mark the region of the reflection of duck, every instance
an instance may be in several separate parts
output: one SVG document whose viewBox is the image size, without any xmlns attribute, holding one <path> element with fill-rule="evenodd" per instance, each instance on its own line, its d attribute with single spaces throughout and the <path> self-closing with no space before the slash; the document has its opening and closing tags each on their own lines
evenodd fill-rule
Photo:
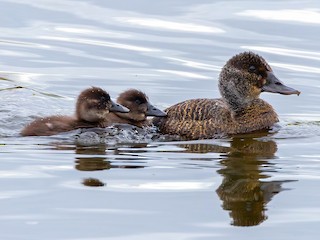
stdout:
<svg viewBox="0 0 320 240">
<path fill-rule="evenodd" d="M 90 187 L 101 187 L 105 186 L 105 183 L 101 182 L 99 179 L 93 178 L 85 178 L 82 183 L 84 185 Z"/>
<path fill-rule="evenodd" d="M 187 100 L 172 106 L 166 109 L 167 114 L 167 118 L 155 118 L 153 121 L 155 125 L 159 127 L 160 132 L 166 134 L 179 135 L 188 139 L 198 139 L 211 138 L 228 134 L 233 134 L 246 133 L 268 128 L 278 121 L 277 115 L 271 105 L 259 98 L 260 92 L 267 92 L 278 93 L 287 95 L 292 94 L 299 94 L 300 92 L 284 85 L 281 81 L 276 78 L 271 68 L 263 58 L 251 52 L 245 52 L 232 57 L 225 65 L 221 71 L 219 79 L 219 88 L 222 98 L 218 99 L 197 99 Z"/>
<path fill-rule="evenodd" d="M 106 122 L 109 126 L 111 123 L 130 124 L 139 127 L 145 126 L 149 125 L 149 121 L 147 120 L 147 116 L 156 116 L 161 117 L 166 116 L 166 113 L 155 107 L 150 103 L 146 94 L 142 92 L 135 89 L 130 89 L 120 94 L 117 100 L 118 103 L 126 107 L 131 111 L 127 113 L 117 112 L 111 113 L 106 120 Z"/>
<path fill-rule="evenodd" d="M 266 205 L 272 198 L 276 194 L 283 190 L 281 184 L 288 181 L 261 181 L 261 179 L 266 179 L 270 177 L 263 168 L 272 165 L 263 159 L 273 159 L 278 147 L 275 142 L 271 140 L 267 141 L 261 141 L 254 138 L 259 137 L 263 135 L 251 134 L 253 135 L 243 137 L 239 136 L 232 138 L 230 147 L 200 144 L 203 146 L 193 145 L 188 145 L 184 146 L 188 151 L 197 152 L 215 152 L 220 153 L 223 158 L 220 162 L 223 167 L 217 171 L 223 176 L 223 181 L 216 191 L 218 195 L 223 202 L 222 208 L 230 212 L 230 215 L 233 220 L 232 224 L 236 226 L 251 226 L 258 225 L 266 219 Z"/>
<path fill-rule="evenodd" d="M 80 171 L 92 171 L 107 170 L 111 168 L 111 165 L 109 161 L 107 161 L 105 157 L 88 157 L 84 158 L 80 157 L 76 159 L 75 164 L 76 162 L 75 168 Z"/>
<path fill-rule="evenodd" d="M 80 128 L 99 127 L 105 127 L 105 120 L 110 112 L 127 112 L 129 110 L 119 104 L 114 103 L 110 98 L 109 94 L 102 89 L 97 87 L 93 87 L 85 90 L 79 95 L 76 105 L 76 111 L 75 116 L 52 116 L 38 119 L 34 121 L 29 124 L 22 130 L 21 134 L 24 136 L 45 136 L 57 134 L 63 132 L 69 131 Z"/>
<path fill-rule="evenodd" d="M 136 164 L 138 162 L 132 160 L 130 157 L 126 159 L 125 157 L 121 157 L 121 164 L 115 164 L 116 157 L 114 156 L 120 155 L 121 151 L 117 149 L 113 149 L 112 157 L 108 156 L 106 152 L 107 149 L 105 145 L 101 145 L 99 146 L 89 147 L 85 147 L 79 146 L 75 147 L 75 151 L 77 155 L 75 162 L 75 168 L 80 171 L 95 171 L 108 170 L 112 168 L 143 168 L 144 166 Z M 145 148 L 147 144 L 136 144 L 131 146 L 135 149 L 138 148 Z M 126 154 L 130 152 L 130 150 L 126 150 Z M 140 152 L 135 150 L 134 152 Z M 144 152 L 145 150 L 141 151 Z"/>
<path fill-rule="evenodd" d="M 281 190 L 281 182 L 263 182 L 259 179 L 264 179 L 270 177 L 261 170 L 261 165 L 268 165 L 268 162 L 262 159 L 269 158 L 267 159 L 274 158 L 274 155 L 277 150 L 276 142 L 272 141 L 260 141 L 249 138 L 233 138 L 231 145 L 232 151 L 229 152 L 226 159 L 222 160 L 220 163 L 226 167 L 217 171 L 225 178 L 217 190 L 217 193 L 223 202 L 223 208 L 229 211 L 233 221 L 232 225 L 241 226 L 252 226 L 257 225 L 264 221 L 267 218 L 265 213 L 266 209 L 265 205 L 271 200 L 271 198 Z"/>
<path fill-rule="evenodd" d="M 106 150 L 106 146 L 104 145 L 96 145 L 98 146 L 90 147 L 86 147 L 78 146 L 74 149 L 77 155 L 75 162 L 75 168 L 80 171 L 94 171 L 107 170 L 111 168 L 111 164 L 107 159 Z"/>
<path fill-rule="evenodd" d="M 120 155 L 121 151 L 117 149 L 113 149 L 112 156 L 109 156 L 106 151 L 107 150 L 106 145 L 98 145 L 100 146 L 88 147 L 76 146 L 74 149 L 77 156 L 75 160 L 75 169 L 82 171 L 90 172 L 108 170 L 112 168 L 122 168 L 131 169 L 144 168 L 145 166 L 140 163 L 136 161 L 132 161 L 132 158 L 128 157 L 128 159 L 121 157 L 121 162 L 116 164 L 117 157 L 115 156 Z M 98 179 L 90 177 L 91 178 L 85 178 L 82 182 L 83 185 L 93 187 L 101 187 L 107 184 Z M 131 146 L 134 148 L 145 148 L 147 144 L 136 144 Z M 126 150 L 126 153 L 130 152 L 130 150 Z M 64 146 L 61 150 L 65 149 Z"/>
</svg>

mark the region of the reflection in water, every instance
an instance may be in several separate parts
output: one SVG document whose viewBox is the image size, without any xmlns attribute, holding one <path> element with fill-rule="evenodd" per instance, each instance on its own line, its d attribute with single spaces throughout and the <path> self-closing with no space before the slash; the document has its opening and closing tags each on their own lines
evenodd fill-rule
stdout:
<svg viewBox="0 0 320 240">
<path fill-rule="evenodd" d="M 193 153 L 207 153 L 212 152 L 220 154 L 220 163 L 222 167 L 217 171 L 224 179 L 216 191 L 222 202 L 223 209 L 229 211 L 232 222 L 231 224 L 235 226 L 254 226 L 258 225 L 267 219 L 266 210 L 266 204 L 271 201 L 272 197 L 284 189 L 280 186 L 287 181 L 266 181 L 265 179 L 270 178 L 268 171 L 274 171 L 270 159 L 276 158 L 277 147 L 276 143 L 270 138 L 265 138 L 267 133 L 261 132 L 262 133 L 249 134 L 234 137 L 230 139 L 230 146 L 223 146 L 204 143 L 177 144 L 188 152 Z M 72 146 L 76 154 L 75 164 L 75 168 L 80 171 L 95 171 L 108 170 L 112 168 L 143 168 L 147 165 L 141 160 L 138 155 L 147 151 L 147 143 L 140 143 L 134 144 L 119 144 L 110 148 L 105 144 L 93 146 L 84 146 L 80 145 Z M 81 184 L 91 187 L 102 187 L 108 185 L 99 179 L 90 177 L 83 180 Z"/>
<path fill-rule="evenodd" d="M 86 186 L 93 187 L 100 187 L 105 186 L 105 183 L 101 182 L 99 179 L 93 178 L 87 178 L 83 180 L 82 184 Z"/>
<path fill-rule="evenodd" d="M 80 171 L 95 171 L 106 170 L 111 168 L 111 164 L 107 159 L 105 156 L 106 154 L 106 147 L 102 145 L 103 146 L 85 148 L 87 147 L 76 147 L 75 151 L 76 153 L 82 155 L 80 154 L 86 155 L 88 156 L 81 157 L 77 157 L 75 161 L 75 168 Z M 82 182 L 83 186 L 94 187 L 102 187 L 106 185 L 105 183 L 104 183 L 100 180 L 96 178 L 85 178 Z"/>
<path fill-rule="evenodd" d="M 114 157 L 122 153 L 117 148 L 113 150 L 113 154 L 110 156 L 107 155 L 107 145 L 99 145 L 94 147 L 90 147 L 76 146 L 75 149 L 77 156 L 75 160 L 75 168 L 80 171 L 95 171 L 108 170 L 112 168 L 142 168 L 145 166 L 138 165 L 134 165 L 134 162 L 130 161 L 125 164 L 127 160 L 131 159 L 121 158 L 123 165 L 118 165 L 114 164 L 111 162 L 117 159 Z M 100 180 L 96 178 L 87 178 L 82 181 L 83 185 L 91 187 L 101 187 L 107 185 L 104 183 Z M 146 144 L 135 144 L 134 147 L 146 147 Z"/>
<path fill-rule="evenodd" d="M 270 177 L 265 169 L 272 165 L 267 160 L 274 158 L 277 150 L 277 145 L 273 140 L 265 141 L 259 140 L 252 137 L 245 136 L 243 137 L 239 136 L 231 139 L 230 147 L 203 144 L 199 145 L 188 145 L 184 146 L 188 151 L 197 152 L 219 152 L 223 158 L 220 162 L 223 167 L 216 172 L 223 176 L 223 181 L 216 191 L 218 195 L 223 202 L 222 207 L 229 212 L 232 219 L 232 225 L 237 226 L 255 226 L 267 219 L 266 210 L 266 205 L 272 198 L 276 194 L 283 190 L 281 184 L 289 181 L 274 181 L 266 182 L 260 180 Z"/>
<path fill-rule="evenodd" d="M 251 138 L 234 138 L 230 145 L 234 150 L 227 154 L 226 159 L 222 160 L 221 164 L 226 166 L 218 171 L 224 178 L 221 184 L 217 190 L 217 193 L 223 202 L 223 208 L 229 211 L 233 220 L 232 224 L 236 226 L 252 226 L 257 225 L 264 221 L 267 217 L 265 213 L 266 210 L 265 205 L 270 201 L 273 196 L 281 190 L 281 182 L 261 182 L 260 179 L 264 179 L 270 177 L 263 171 L 262 166 L 269 165 L 266 159 L 273 158 L 277 148 L 275 141 L 266 141 L 266 142 L 255 140 Z"/>
<path fill-rule="evenodd" d="M 106 154 L 106 147 L 104 146 L 101 146 L 97 147 L 92 147 L 88 148 L 82 147 L 76 147 L 75 152 L 80 155 L 87 155 L 82 157 L 77 157 L 75 161 L 75 168 L 80 171 L 96 171 L 110 169 L 111 165 L 109 161 L 107 161 Z"/>
</svg>

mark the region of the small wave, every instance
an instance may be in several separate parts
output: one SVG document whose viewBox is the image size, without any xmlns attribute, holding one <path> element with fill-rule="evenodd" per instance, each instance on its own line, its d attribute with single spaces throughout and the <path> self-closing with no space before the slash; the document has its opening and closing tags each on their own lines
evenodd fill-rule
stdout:
<svg viewBox="0 0 320 240">
<path fill-rule="evenodd" d="M 87 129 L 78 131 L 75 137 L 75 143 L 79 145 L 88 146 L 103 144 L 112 145 L 126 143 L 139 143 L 162 142 L 171 142 L 182 141 L 181 137 L 172 135 L 162 135 L 157 132 L 157 128 L 153 126 L 141 128 L 125 124 L 119 124 L 102 129 L 100 128 Z M 266 136 L 259 136 L 259 134 L 254 135 L 259 138 L 284 139 L 307 138 L 318 137 L 320 134 L 320 121 L 288 121 L 288 120 L 275 125 Z"/>
<path fill-rule="evenodd" d="M 280 127 L 273 136 L 273 138 L 278 139 L 286 139 L 303 138 L 307 138 L 318 137 L 320 134 L 320 121 L 285 121 L 280 124 Z"/>
<path fill-rule="evenodd" d="M 97 145 L 102 144 L 113 145 L 121 143 L 148 143 L 159 137 L 155 127 L 151 126 L 141 128 L 134 126 L 126 124 L 118 124 L 103 129 L 99 128 L 85 129 L 75 135 L 75 143 L 79 145 L 88 146 Z"/>
</svg>

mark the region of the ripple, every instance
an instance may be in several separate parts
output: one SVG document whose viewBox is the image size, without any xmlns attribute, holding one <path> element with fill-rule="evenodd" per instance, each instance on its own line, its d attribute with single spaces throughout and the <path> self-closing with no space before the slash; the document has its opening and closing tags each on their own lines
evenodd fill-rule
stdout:
<svg viewBox="0 0 320 240">
<path fill-rule="evenodd" d="M 274 221 L 270 224 L 287 224 L 291 223 L 312 222 L 319 222 L 320 218 L 320 208 L 315 207 L 313 208 L 301 207 L 298 209 L 294 208 L 290 209 L 286 209 L 278 211 L 274 216 Z"/>
<path fill-rule="evenodd" d="M 281 128 L 277 130 L 276 134 L 270 138 L 280 139 L 284 139 L 305 138 L 309 138 L 318 137 L 320 134 L 320 121 L 296 121 L 288 120 L 289 119 L 285 120 L 281 123 Z"/>
<path fill-rule="evenodd" d="M 132 214 L 154 214 L 154 212 L 150 211 L 137 210 L 131 209 L 119 209 L 111 208 L 113 209 L 103 208 L 57 208 L 57 210 L 60 210 L 65 212 L 78 213 L 82 212 L 85 213 L 103 214 L 108 213 L 125 214 L 125 215 Z"/>
<path fill-rule="evenodd" d="M 44 192 L 42 191 L 25 190 L 20 190 L 16 191 L 0 191 L 0 199 L 6 199 L 19 198 L 32 195 L 38 194 Z M 1 216 L 0 218 L 1 220 Z"/>
<path fill-rule="evenodd" d="M 318 68 L 306 66 L 294 64 L 280 63 L 272 63 L 272 65 L 278 67 L 286 69 L 293 71 L 299 72 L 312 73 L 320 73 L 320 68 Z"/>
<path fill-rule="evenodd" d="M 127 192 L 131 191 L 136 192 L 182 192 L 207 191 L 211 191 L 216 184 L 212 179 L 205 182 L 198 181 L 157 181 L 147 182 L 144 180 L 138 181 L 140 180 L 133 180 L 127 179 L 124 181 L 111 180 L 107 181 L 106 187 L 96 188 L 90 188 L 90 190 L 97 191 L 114 191 Z M 68 181 L 63 183 L 63 186 L 71 188 L 87 188 L 81 185 L 80 186 L 78 182 Z"/>
<path fill-rule="evenodd" d="M 256 51 L 265 52 L 278 55 L 286 56 L 303 58 L 315 60 L 320 60 L 320 52 L 315 51 L 309 52 L 311 51 L 306 51 L 290 49 L 280 48 L 273 47 L 255 46 L 241 46 L 241 48 L 249 49 L 252 50 Z"/>
<path fill-rule="evenodd" d="M 131 125 L 125 124 L 118 124 L 105 128 L 101 128 L 85 129 L 79 130 L 77 134 L 74 136 L 75 140 L 75 143 L 81 145 L 86 146 L 90 146 L 94 145 L 101 144 L 113 145 L 121 143 L 147 143 L 153 141 L 154 138 L 158 137 L 155 127 L 149 127 L 139 128 Z"/>
<path fill-rule="evenodd" d="M 294 9 L 283 9 L 279 10 L 247 10 L 237 13 L 238 14 L 236 15 L 253 17 L 257 18 L 271 21 L 274 20 L 279 21 L 292 22 L 309 23 L 320 24 L 320 14 L 319 9 L 300 9 L 302 10 Z"/>
<path fill-rule="evenodd" d="M 160 19 L 150 18 L 129 18 L 119 17 L 121 18 L 116 18 L 116 20 L 127 23 L 131 24 L 145 27 L 149 27 L 157 30 L 162 29 L 167 30 L 182 31 L 186 32 L 205 33 L 224 33 L 226 32 L 222 29 L 214 27 L 201 25 L 190 23 L 184 23 L 173 21 L 168 21 Z"/>
<path fill-rule="evenodd" d="M 183 71 L 171 70 L 167 70 L 161 69 L 163 70 L 156 70 L 156 71 L 164 73 L 168 73 L 173 75 L 185 77 L 191 78 L 202 79 L 211 79 L 211 77 L 206 76 L 199 74 Z"/>
<path fill-rule="evenodd" d="M 40 44 L 33 42 L 20 41 L 14 40 L 2 40 L 4 39 L 0 40 L 0 45 L 11 45 L 20 47 L 23 46 L 23 47 L 36 48 L 49 49 L 52 48 L 48 45 L 44 44 Z"/>
<path fill-rule="evenodd" d="M 219 71 L 221 70 L 221 66 L 218 66 L 202 63 L 190 60 L 181 59 L 172 57 L 167 57 L 165 58 L 174 62 L 180 63 L 185 66 L 194 68 L 199 69 L 201 69 L 213 71 Z"/>
<path fill-rule="evenodd" d="M 138 46 L 126 44 L 122 44 L 114 42 L 102 41 L 95 40 L 83 38 L 62 37 L 54 36 L 40 36 L 39 39 L 51 40 L 67 42 L 78 43 L 91 45 L 98 46 L 108 47 L 122 49 L 134 51 L 143 52 L 160 52 L 160 50 L 158 49 L 149 48 Z"/>
</svg>

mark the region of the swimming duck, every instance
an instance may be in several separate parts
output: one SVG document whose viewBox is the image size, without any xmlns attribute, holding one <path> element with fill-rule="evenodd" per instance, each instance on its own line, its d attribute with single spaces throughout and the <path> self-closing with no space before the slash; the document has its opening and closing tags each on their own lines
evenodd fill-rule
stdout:
<svg viewBox="0 0 320 240">
<path fill-rule="evenodd" d="M 222 98 L 216 99 L 195 99 L 187 100 L 172 106 L 166 109 L 167 117 L 163 118 L 154 118 L 153 123 L 158 126 L 161 133 L 174 135 L 178 135 L 187 139 L 204 139 L 251 132 L 269 128 L 275 123 L 279 121 L 276 113 L 270 104 L 259 98 L 260 92 L 266 92 L 277 93 L 286 95 L 295 94 L 299 95 L 300 92 L 283 84 L 274 74 L 268 63 L 260 56 L 251 52 L 243 52 L 233 57 L 224 65 L 219 76 L 219 90 Z"/>
<path fill-rule="evenodd" d="M 63 132 L 69 131 L 80 128 L 103 127 L 107 126 L 104 121 L 107 117 L 110 112 L 129 112 L 129 110 L 121 105 L 114 102 L 110 99 L 110 95 L 102 89 L 97 87 L 91 87 L 81 92 L 77 100 L 76 107 L 76 111 L 74 116 L 58 116 L 60 115 L 46 117 L 37 119 L 29 124 L 21 131 L 21 135 L 26 136 L 47 136 L 57 134 Z"/>
<path fill-rule="evenodd" d="M 140 127 L 151 125 L 151 122 L 147 120 L 147 116 L 152 116 L 163 117 L 167 114 L 155 107 L 150 103 L 146 94 L 138 90 L 134 89 L 130 89 L 122 93 L 121 93 L 117 99 L 117 103 L 121 104 L 130 110 L 128 113 L 116 112 L 110 113 L 105 121 L 108 126 L 113 123 L 128 124 Z"/>
</svg>

